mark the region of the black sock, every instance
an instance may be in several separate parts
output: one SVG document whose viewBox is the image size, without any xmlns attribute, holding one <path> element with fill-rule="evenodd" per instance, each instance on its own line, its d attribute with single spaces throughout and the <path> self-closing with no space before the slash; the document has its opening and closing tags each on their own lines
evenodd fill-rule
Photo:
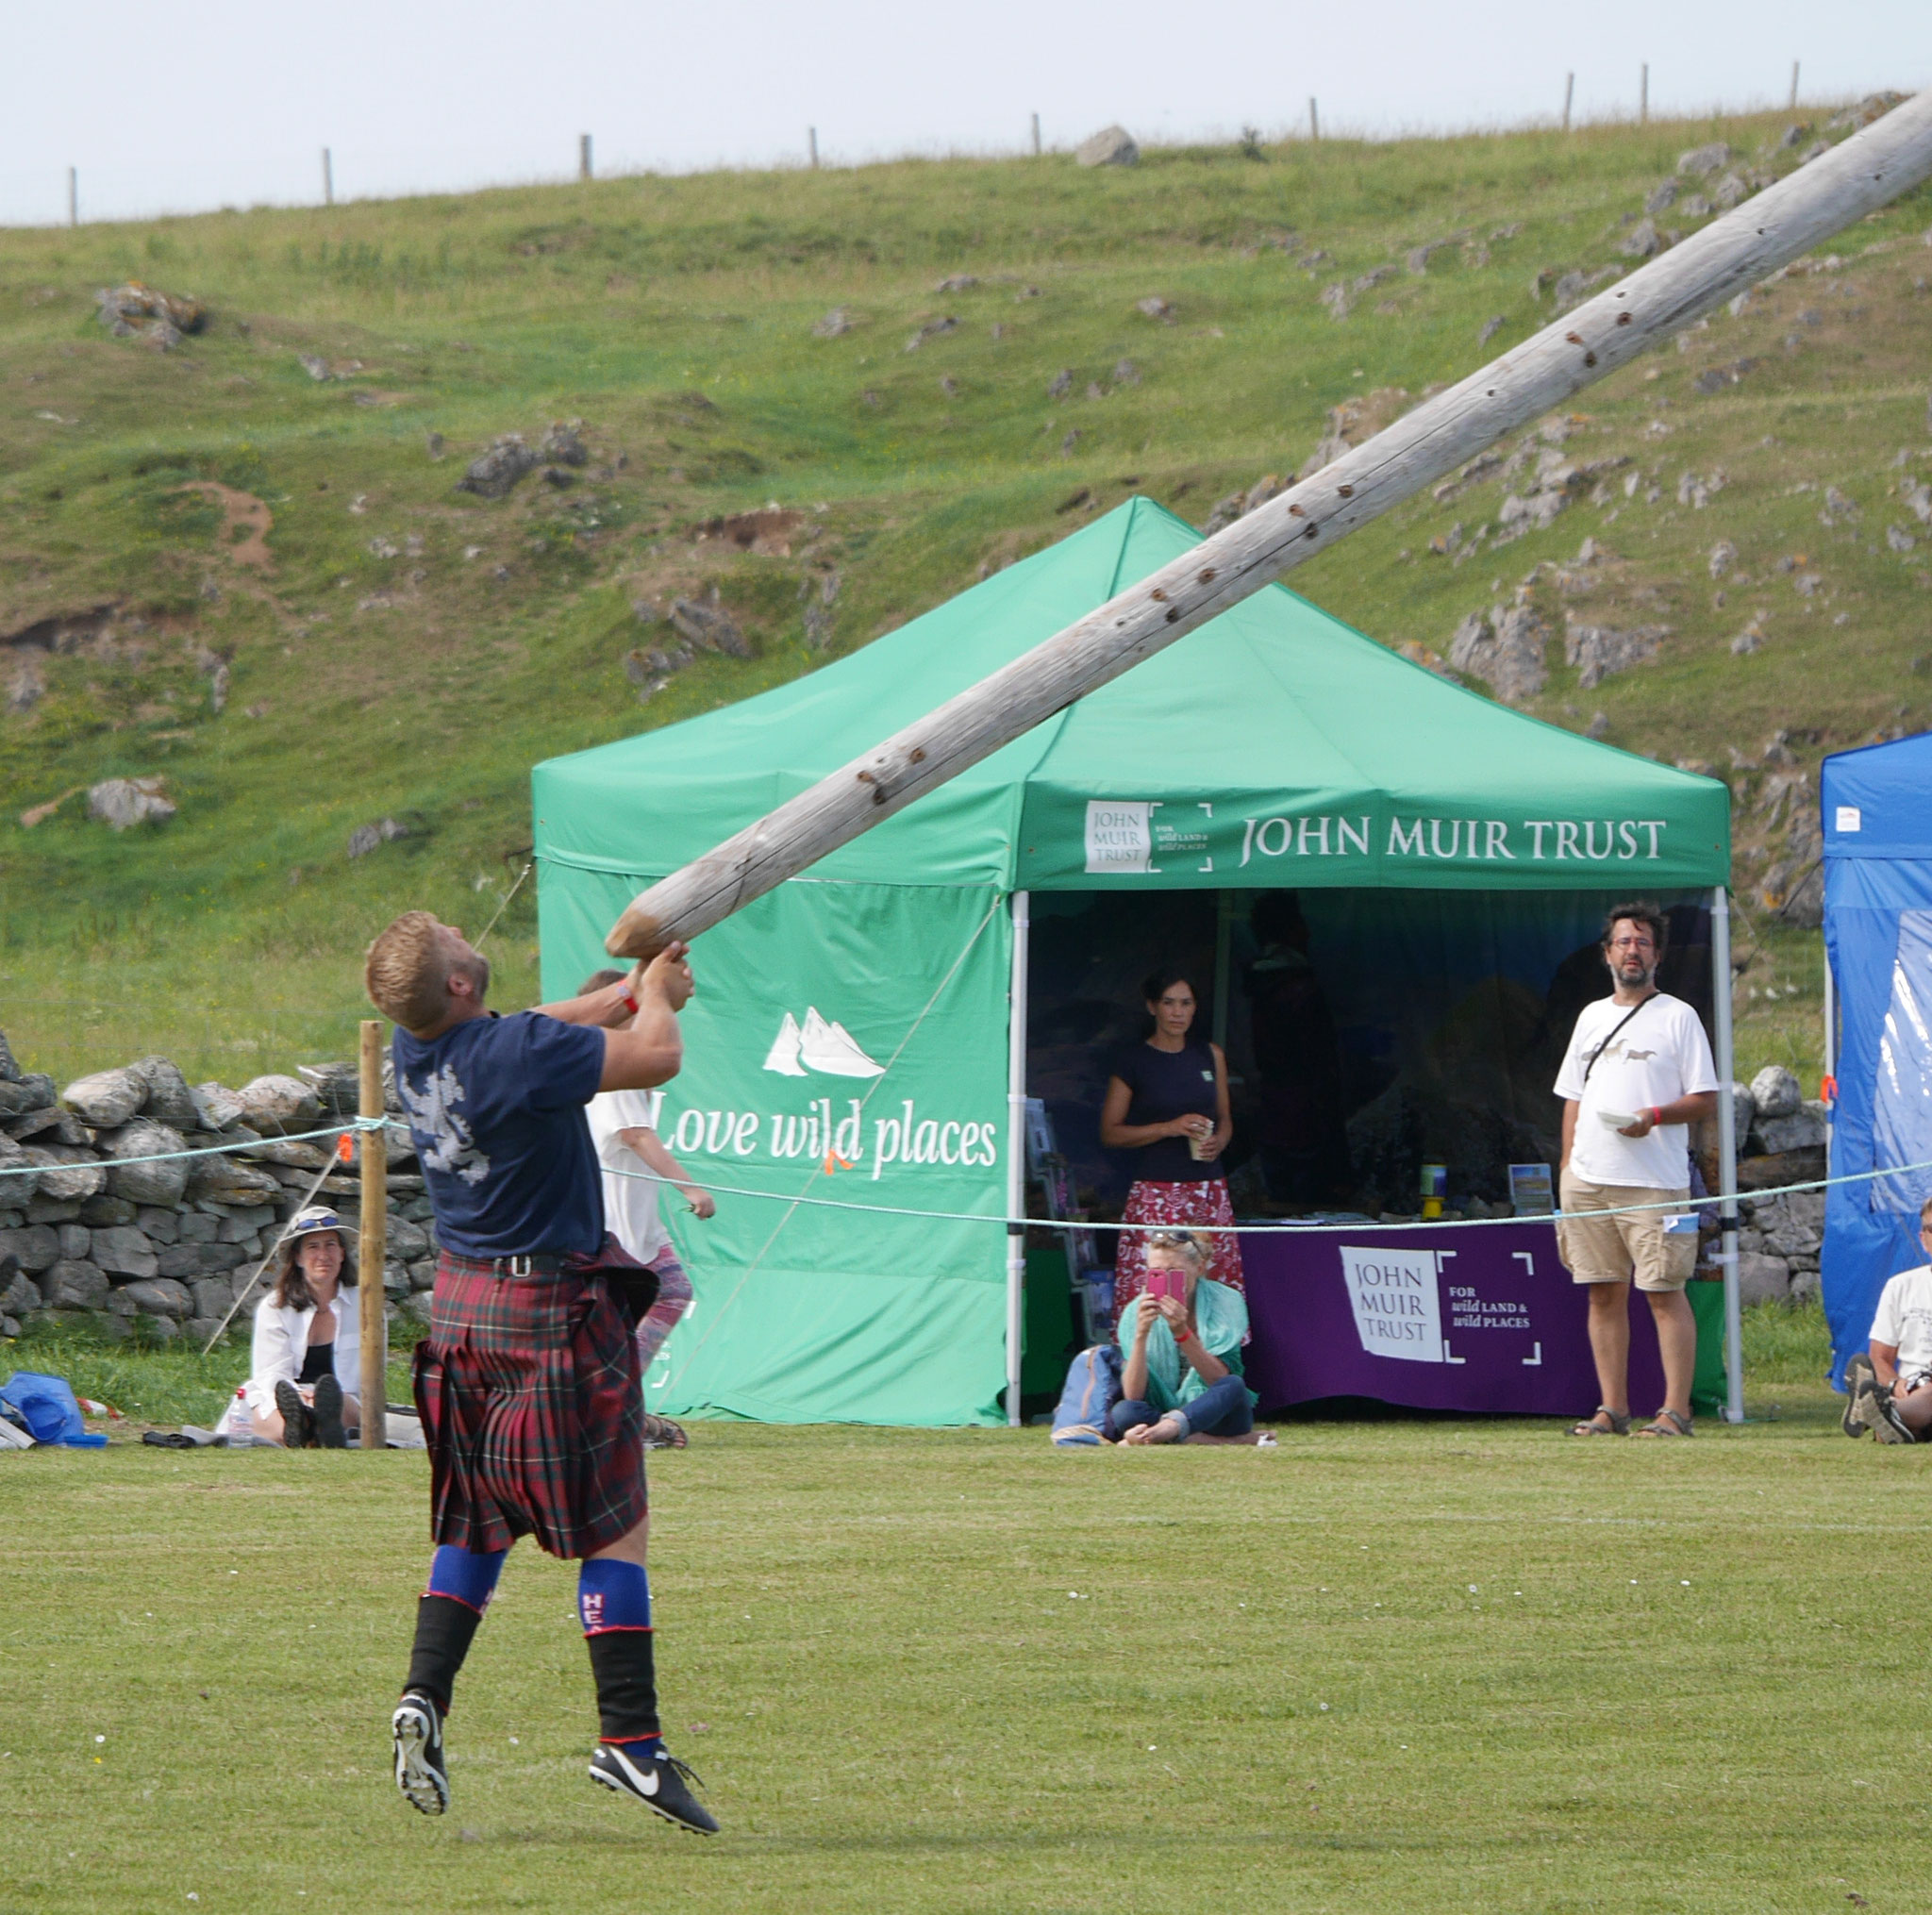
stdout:
<svg viewBox="0 0 1932 1915">
<path fill-rule="evenodd" d="M 415 1636 L 405 1689 L 426 1694 L 442 1713 L 449 1710 L 454 1681 L 462 1665 L 482 1618 L 480 1610 L 452 1597 L 427 1592 L 420 1598 Z"/>
<path fill-rule="evenodd" d="M 601 1740 L 614 1742 L 632 1741 L 660 1734 L 656 1690 L 653 1632 L 626 1627 L 589 1636 L 586 1640 L 592 1666 L 600 1717 Z"/>
</svg>

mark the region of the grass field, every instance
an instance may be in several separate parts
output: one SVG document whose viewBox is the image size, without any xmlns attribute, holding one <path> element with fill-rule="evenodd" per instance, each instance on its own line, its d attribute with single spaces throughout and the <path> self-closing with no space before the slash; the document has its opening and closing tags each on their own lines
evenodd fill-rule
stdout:
<svg viewBox="0 0 1932 1915">
<path fill-rule="evenodd" d="M 1152 150 L 1132 172 L 1080 172 L 1065 157 L 655 178 L 0 234 L 0 999 L 17 1051 L 59 1076 L 155 1049 L 226 1079 L 345 1051 L 359 1009 L 355 956 L 396 908 L 423 903 L 474 930 L 508 891 L 530 841 L 526 777 L 533 760 L 708 710 L 847 652 L 1139 491 L 1201 523 L 1219 497 L 1307 460 L 1340 408 L 1374 423 L 1555 317 L 1561 275 L 1627 269 L 1621 245 L 1681 151 L 1718 139 L 1763 177 L 1790 169 L 1783 115 L 1448 139 Z M 1295 575 L 1299 589 L 1384 641 L 1440 656 L 1462 618 L 1528 587 L 1553 631 L 1537 715 L 1635 749 L 1712 765 L 1735 789 L 1743 891 L 1782 898 L 1816 834 L 1807 780 L 1822 752 L 1932 716 L 1925 532 L 1910 501 L 1928 473 L 1924 340 L 1932 191 L 1923 190 L 1837 242 L 1836 253 L 1586 395 L 1565 456 L 1627 461 L 1548 525 L 1501 550 L 1477 539 L 1518 479 L 1497 470 L 1403 508 Z M 1815 1057 L 1817 945 L 1763 924 L 1739 1038 L 1741 1064 Z M 702 656 L 641 708 L 623 661 L 671 635 L 637 610 L 715 590 L 751 641 L 752 658 Z M 455 491 L 465 464 L 497 436 L 579 418 L 589 463 L 490 501 Z M 208 302 L 209 328 L 163 356 L 96 324 L 94 290 L 132 275 Z M 1657 661 L 1584 687 L 1563 654 L 1568 611 L 1612 627 L 1668 626 Z M 181 809 L 171 823 L 115 835 L 82 816 L 86 785 L 109 774 L 161 776 Z M 807 518 L 787 547 L 746 552 L 706 527 L 772 501 Z M 531 987 L 535 925 L 526 884 L 493 948 L 506 1001 Z M 414 831 L 352 862 L 350 831 L 389 815 Z M 53 652 L 8 642 L 47 619 L 68 621 Z M 1687 193 L 1659 222 L 1686 233 L 1703 222 Z M 1609 556 L 1563 582 L 1586 536 Z"/>
<path fill-rule="evenodd" d="M 1541 1422 L 1284 1424 L 1280 1449 L 1055 1455 L 1040 1431 L 924 1433 L 700 1425 L 689 1451 L 653 1458 L 656 1582 L 668 1728 L 707 1781 L 726 1833 L 708 1845 L 631 1815 L 582 1777 L 593 1728 L 569 1568 L 519 1548 L 473 1658 L 451 1730 L 455 1807 L 442 1823 L 419 1821 L 391 1793 L 383 1735 L 424 1568 L 426 1471 L 420 1456 L 139 1451 L 17 1456 L 0 1471 L 6 1650 L 0 1708 L 0 1911 L 608 1908 L 1082 1914 L 1218 1905 L 1261 1910 L 1701 1911 L 1921 1910 L 1932 1890 L 1912 1630 L 1927 1457 L 1843 1441 L 1817 1374 L 1817 1324 L 1790 1311 L 1754 1327 L 1750 1424 L 1681 1443 L 1568 1442 Z"/>
</svg>

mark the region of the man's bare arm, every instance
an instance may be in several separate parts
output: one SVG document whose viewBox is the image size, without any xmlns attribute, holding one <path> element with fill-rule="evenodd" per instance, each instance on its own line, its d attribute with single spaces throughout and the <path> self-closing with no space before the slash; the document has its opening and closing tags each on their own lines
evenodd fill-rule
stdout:
<svg viewBox="0 0 1932 1915">
<path fill-rule="evenodd" d="M 636 982 L 638 1011 L 626 1028 L 608 1030 L 600 1091 L 651 1089 L 669 1081 L 681 1068 L 682 1043 L 676 1016 L 691 995 L 693 982 L 682 944 L 674 943 L 651 960 Z"/>
</svg>

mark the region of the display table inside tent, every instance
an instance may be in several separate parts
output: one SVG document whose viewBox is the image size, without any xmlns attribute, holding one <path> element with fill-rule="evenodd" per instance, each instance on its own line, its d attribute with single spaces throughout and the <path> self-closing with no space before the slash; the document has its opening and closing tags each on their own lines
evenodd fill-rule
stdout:
<svg viewBox="0 0 1932 1915">
<path fill-rule="evenodd" d="M 1264 1413 L 1314 1400 L 1352 1395 L 1418 1408 L 1581 1417 L 1600 1400 L 1587 1334 L 1587 1297 L 1557 1258 L 1554 1224 L 1539 1221 L 1426 1229 L 1246 1233 L 1241 1239 L 1252 1335 L 1244 1371 Z M 1698 1407 L 1713 1407 L 1722 1391 L 1722 1286 L 1696 1282 L 1689 1288 L 1699 1321 Z M 1630 1377 L 1633 1407 L 1647 1415 L 1662 1401 L 1661 1372 L 1650 1307 L 1632 1292 Z"/>
</svg>

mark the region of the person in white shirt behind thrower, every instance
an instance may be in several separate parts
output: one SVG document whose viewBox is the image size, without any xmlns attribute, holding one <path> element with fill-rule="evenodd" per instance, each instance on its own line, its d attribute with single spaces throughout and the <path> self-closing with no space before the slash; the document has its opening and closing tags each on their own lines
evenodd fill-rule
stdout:
<svg viewBox="0 0 1932 1915">
<path fill-rule="evenodd" d="M 221 1425 L 221 1434 L 297 1447 L 342 1448 L 359 1424 L 359 1323 L 356 1264 L 336 1212 L 315 1205 L 299 1211 L 291 1222 L 281 1246 L 274 1288 L 256 1309 L 249 1377 L 238 1391 Z"/>
<path fill-rule="evenodd" d="M 1870 1333 L 1869 1353 L 1857 1355 L 1847 1363 L 1845 1380 L 1850 1400 L 1841 1422 L 1846 1435 L 1857 1438 L 1868 1427 L 1881 1444 L 1932 1441 L 1932 1262 L 1894 1274 L 1885 1285 Z M 1921 1243 L 1932 1256 L 1932 1198 L 1920 1207 Z"/>
<path fill-rule="evenodd" d="M 1628 1434 L 1628 1291 L 1633 1279 L 1652 1308 L 1662 1359 L 1666 1401 L 1641 1435 L 1662 1437 L 1691 1435 L 1690 1390 L 1696 1356 L 1696 1324 L 1684 1289 L 1695 1267 L 1697 1230 L 1673 1219 L 1671 1206 L 1689 1206 L 1689 1124 L 1708 1119 L 1717 1107 L 1717 1081 L 1708 1041 L 1692 1007 L 1656 987 L 1669 925 L 1659 905 L 1640 901 L 1615 906 L 1607 915 L 1602 948 L 1614 991 L 1581 1012 L 1554 1089 L 1564 1102 L 1557 1243 L 1574 1281 L 1589 1286 L 1589 1332 L 1603 1401 L 1593 1415 L 1572 1428 L 1579 1436 Z"/>
<path fill-rule="evenodd" d="M 656 1132 L 655 1118 L 659 1092 L 634 1091 L 600 1091 L 585 1107 L 601 1171 L 607 1225 L 625 1251 L 658 1274 L 658 1295 L 635 1330 L 641 1376 L 644 1375 L 673 1329 L 693 1303 L 693 1291 L 660 1218 L 660 1194 L 666 1184 L 676 1187 L 700 1220 L 715 1215 L 715 1199 L 691 1182 Z M 689 1440 L 679 1424 L 646 1410 L 643 1419 L 646 1448 L 683 1448 Z M 629 974 L 612 969 L 596 972 L 580 989 L 579 997 L 625 981 Z"/>
</svg>

